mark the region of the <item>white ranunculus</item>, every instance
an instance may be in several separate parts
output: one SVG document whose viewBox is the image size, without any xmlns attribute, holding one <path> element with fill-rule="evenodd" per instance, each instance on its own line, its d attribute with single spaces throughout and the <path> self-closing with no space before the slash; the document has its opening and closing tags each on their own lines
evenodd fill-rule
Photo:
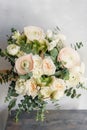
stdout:
<svg viewBox="0 0 87 130">
<path fill-rule="evenodd" d="M 34 98 L 36 95 L 37 97 L 38 91 L 36 81 L 35 82 L 34 78 L 32 78 L 26 81 L 27 91 L 27 95 L 32 96 Z"/>
<path fill-rule="evenodd" d="M 62 63 L 64 66 L 65 67 L 69 69 L 71 69 L 75 67 L 75 66 L 79 66 L 80 64 L 80 57 L 77 51 L 69 47 L 65 47 L 61 49 L 58 55 L 58 59 L 57 60 L 62 62 Z"/>
<path fill-rule="evenodd" d="M 40 27 L 32 26 L 27 26 L 29 27 L 24 27 L 24 33 L 28 39 L 28 40 L 32 41 L 35 40 L 39 40 L 37 41 L 44 39 L 45 37 L 45 35 L 43 31 Z"/>
<path fill-rule="evenodd" d="M 26 83 L 25 79 L 18 79 L 16 82 L 16 86 L 15 87 L 16 93 L 23 95 L 26 95 L 27 91 Z"/>
<path fill-rule="evenodd" d="M 34 55 L 33 58 L 33 72 L 32 70 L 33 76 L 34 78 L 41 77 L 42 73 L 43 75 L 42 64 L 42 58 L 40 56 L 36 55 Z"/>
<path fill-rule="evenodd" d="M 56 68 L 51 58 L 49 57 L 45 57 L 43 60 L 43 74 L 50 75 L 54 74 L 56 69 Z"/>
<path fill-rule="evenodd" d="M 57 42 L 55 40 L 53 41 L 49 43 L 50 42 L 47 43 L 48 49 L 48 51 L 51 51 L 55 46 L 56 48 Z"/>
<path fill-rule="evenodd" d="M 53 34 L 52 30 L 47 30 L 47 33 L 46 34 L 47 38 L 52 39 L 53 38 Z"/>
<path fill-rule="evenodd" d="M 7 46 L 7 50 L 8 54 L 9 54 L 13 56 L 17 55 L 20 50 L 20 47 L 14 44 L 11 44 Z"/>
<path fill-rule="evenodd" d="M 44 86 L 43 88 L 42 86 L 40 92 L 44 99 L 46 98 L 50 98 L 52 92 L 50 88 L 51 87 Z"/>
</svg>

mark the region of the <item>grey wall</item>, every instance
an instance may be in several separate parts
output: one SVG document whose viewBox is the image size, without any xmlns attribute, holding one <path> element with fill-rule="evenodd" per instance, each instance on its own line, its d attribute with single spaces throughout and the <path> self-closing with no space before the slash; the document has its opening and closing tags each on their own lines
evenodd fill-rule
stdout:
<svg viewBox="0 0 87 130">
<path fill-rule="evenodd" d="M 82 59 L 85 63 L 87 66 L 87 59 L 86 55 L 87 45 L 87 0 L 0 0 L 0 46 L 1 48 L 5 48 L 6 46 L 6 35 L 9 34 L 10 34 L 10 28 L 14 27 L 20 30 L 22 30 L 24 26 L 30 25 L 34 25 L 39 26 L 45 29 L 45 30 L 49 28 L 53 28 L 58 25 L 61 29 L 64 34 L 66 35 L 68 44 L 69 43 L 74 43 L 79 41 L 83 41 L 84 45 L 84 46 L 80 51 L 81 57 Z M 82 91 L 83 95 L 79 100 L 75 99 L 76 100 L 72 100 L 69 98 L 63 97 L 65 98 L 61 99 L 60 103 L 62 106 L 62 108 L 69 109 L 87 109 L 87 105 L 86 101 L 87 97 L 87 93 L 84 91 Z M 0 108 L 2 108 L 6 106 L 4 103 L 4 98 L 7 92 L 7 89 L 8 85 L 6 84 L 7 85 L 0 86 Z M 8 68 L 10 66 L 9 65 L 4 59 L 0 59 L 0 69 Z M 50 108 L 52 107 L 47 106 Z"/>
</svg>

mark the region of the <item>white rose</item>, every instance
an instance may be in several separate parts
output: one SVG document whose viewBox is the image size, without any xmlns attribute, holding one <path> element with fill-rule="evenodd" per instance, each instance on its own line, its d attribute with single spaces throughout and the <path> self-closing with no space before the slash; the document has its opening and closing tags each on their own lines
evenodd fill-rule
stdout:
<svg viewBox="0 0 87 130">
<path fill-rule="evenodd" d="M 15 87 L 16 93 L 23 95 L 26 95 L 27 90 L 26 83 L 25 79 L 18 79 L 16 82 L 16 86 Z"/>
<path fill-rule="evenodd" d="M 51 97 L 53 99 L 59 99 L 64 95 L 65 85 L 64 81 L 62 79 L 58 79 L 54 77 L 53 82 L 50 88 L 51 88 L 52 92 L 53 90 Z"/>
<path fill-rule="evenodd" d="M 47 30 L 47 33 L 46 34 L 47 38 L 52 39 L 53 38 L 53 34 L 52 30 Z"/>
<path fill-rule="evenodd" d="M 32 73 L 33 71 L 33 76 L 34 78 L 41 77 L 42 73 L 43 75 L 42 64 L 42 58 L 40 56 L 36 55 L 34 55 L 33 58 L 33 69 Z"/>
<path fill-rule="evenodd" d="M 64 96 L 64 91 L 54 91 L 51 96 L 52 99 L 58 100 L 62 97 Z"/>
<path fill-rule="evenodd" d="M 50 88 L 51 87 L 44 86 L 43 88 L 42 86 L 40 92 L 44 99 L 46 98 L 50 98 L 50 96 L 52 92 Z"/>
<path fill-rule="evenodd" d="M 34 99 L 35 95 L 36 97 L 38 93 L 36 81 L 32 78 L 26 81 L 27 91 L 27 95 L 32 96 Z"/>
<path fill-rule="evenodd" d="M 24 33 L 28 39 L 28 40 L 33 41 L 34 40 L 38 40 L 38 41 L 45 38 L 45 35 L 42 29 L 38 27 L 34 26 L 27 26 L 29 27 L 24 27 Z"/>
<path fill-rule="evenodd" d="M 8 44 L 7 50 L 8 54 L 9 54 L 13 56 L 18 55 L 16 54 L 20 51 L 20 47 L 14 44 L 10 44 L 9 46 Z"/>
<path fill-rule="evenodd" d="M 55 41 L 51 41 L 53 42 L 48 43 L 50 42 L 47 43 L 48 49 L 48 51 L 51 51 L 55 46 L 56 48 L 57 42 Z"/>
<path fill-rule="evenodd" d="M 49 57 L 45 57 L 43 60 L 43 73 L 47 75 L 51 75 L 55 73 L 56 68 L 51 58 Z"/>
</svg>

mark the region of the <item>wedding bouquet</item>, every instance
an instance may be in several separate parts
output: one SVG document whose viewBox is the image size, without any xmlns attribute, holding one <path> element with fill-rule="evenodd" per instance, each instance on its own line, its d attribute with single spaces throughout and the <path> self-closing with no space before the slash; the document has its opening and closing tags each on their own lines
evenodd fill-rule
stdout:
<svg viewBox="0 0 87 130">
<path fill-rule="evenodd" d="M 8 89 L 8 93 L 5 101 L 9 101 L 8 109 L 11 110 L 16 104 L 17 100 L 21 95 L 21 99 L 18 104 L 16 114 L 16 120 L 17 122 L 19 116 L 22 112 L 23 111 L 30 112 L 34 110 L 38 111 L 37 112 L 37 116 L 36 119 L 39 120 L 44 120 L 44 114 L 46 110 L 47 98 L 51 101 L 55 104 L 60 98 L 64 96 L 64 94 L 71 97 L 72 98 L 76 97 L 76 98 L 80 97 L 81 93 L 78 93 L 78 89 L 81 88 L 86 89 L 84 85 L 86 80 L 84 76 L 85 66 L 83 62 L 82 63 L 79 55 L 77 51 L 83 44 L 80 42 L 70 46 L 67 45 L 65 36 L 61 33 L 58 27 L 52 31 L 53 30 L 47 30 L 45 33 L 40 27 L 30 26 L 28 27 L 24 27 L 24 31 L 21 33 L 18 31 L 12 28 L 11 31 L 11 36 L 8 36 L 8 45 L 6 49 L 4 50 L 0 49 L 0 56 L 5 57 L 11 64 L 11 69 L 7 70 L 1 71 L 0 76 L 0 81 L 1 83 L 10 82 L 10 85 Z"/>
</svg>

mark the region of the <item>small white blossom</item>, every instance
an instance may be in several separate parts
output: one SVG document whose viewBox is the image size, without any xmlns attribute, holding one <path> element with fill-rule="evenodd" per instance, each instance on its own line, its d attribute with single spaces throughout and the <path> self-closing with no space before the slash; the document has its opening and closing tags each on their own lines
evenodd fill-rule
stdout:
<svg viewBox="0 0 87 130">
<path fill-rule="evenodd" d="M 23 95 L 26 95 L 27 91 L 26 83 L 25 79 L 18 79 L 16 82 L 16 86 L 15 87 L 16 93 Z"/>
<path fill-rule="evenodd" d="M 19 31 L 15 31 L 13 36 L 11 37 L 14 39 L 19 39 L 20 35 Z"/>
<path fill-rule="evenodd" d="M 41 77 L 42 73 L 43 75 L 42 64 L 42 58 L 40 56 L 36 55 L 34 55 L 33 58 L 33 72 L 32 70 L 33 76 L 34 78 Z"/>
<path fill-rule="evenodd" d="M 47 43 L 48 49 L 48 51 L 51 51 L 55 46 L 56 48 L 57 42 L 55 40 L 53 41 L 49 43 L 50 42 Z"/>
<path fill-rule="evenodd" d="M 46 34 L 47 38 L 52 39 L 53 38 L 53 34 L 52 30 L 47 30 L 47 33 Z"/>
</svg>

